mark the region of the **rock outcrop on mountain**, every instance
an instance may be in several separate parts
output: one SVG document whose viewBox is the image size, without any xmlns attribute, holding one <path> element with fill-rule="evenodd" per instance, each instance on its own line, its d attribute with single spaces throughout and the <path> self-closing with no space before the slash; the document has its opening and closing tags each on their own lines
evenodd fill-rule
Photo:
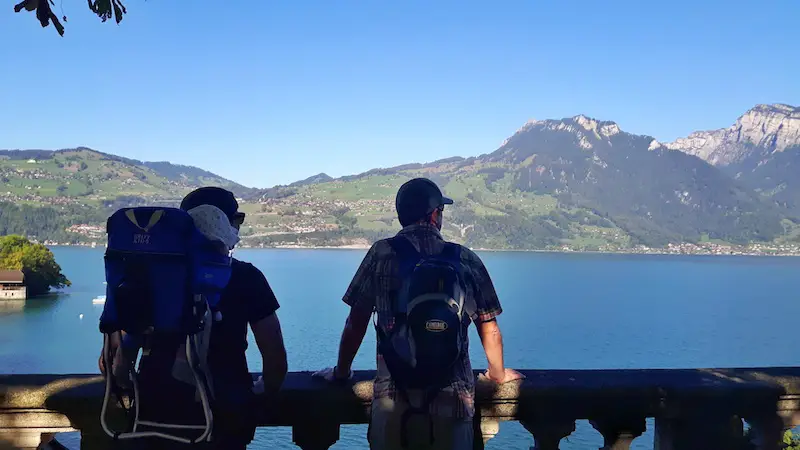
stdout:
<svg viewBox="0 0 800 450">
<path fill-rule="evenodd" d="M 757 105 L 739 118 L 733 126 L 719 130 L 693 133 L 686 138 L 679 139 L 666 145 L 669 148 L 695 155 L 721 168 L 732 177 L 761 195 L 765 200 L 778 206 L 794 217 L 800 217 L 800 181 L 798 177 L 800 166 L 800 108 L 782 104 Z"/>
<path fill-rule="evenodd" d="M 515 187 L 523 191 L 557 196 L 564 208 L 574 207 L 590 209 L 611 220 L 638 241 L 651 243 L 678 240 L 696 240 L 703 234 L 736 242 L 767 238 L 780 230 L 780 216 L 775 209 L 762 203 L 755 193 L 745 188 L 721 170 L 687 154 L 669 149 L 651 137 L 626 133 L 614 122 L 600 121 L 580 115 L 569 119 L 534 121 L 529 122 L 492 154 L 477 160 L 476 164 L 503 165 L 490 171 L 502 171 L 505 177 L 510 171 L 515 181 Z"/>
<path fill-rule="evenodd" d="M 741 162 L 746 159 L 755 151 L 770 154 L 783 151 L 796 145 L 800 145 L 800 108 L 782 104 L 758 105 L 746 112 L 729 128 L 710 131 L 699 131 L 664 145 L 668 148 L 697 156 L 715 166 L 725 166 Z"/>
</svg>

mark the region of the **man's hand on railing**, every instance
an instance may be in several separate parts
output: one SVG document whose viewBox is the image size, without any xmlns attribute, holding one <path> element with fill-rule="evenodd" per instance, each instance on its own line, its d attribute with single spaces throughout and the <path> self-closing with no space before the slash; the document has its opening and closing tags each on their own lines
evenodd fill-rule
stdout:
<svg viewBox="0 0 800 450">
<path fill-rule="evenodd" d="M 481 376 L 494 383 L 498 384 L 502 384 L 507 383 L 513 381 L 524 379 L 525 377 L 524 375 L 513 369 L 505 368 L 503 372 L 499 373 L 492 373 L 487 369 Z"/>
<path fill-rule="evenodd" d="M 264 394 L 265 390 L 264 386 L 263 375 L 262 375 L 254 382 L 252 390 L 255 394 L 260 395 Z"/>
<path fill-rule="evenodd" d="M 341 374 L 336 367 L 330 367 L 313 373 L 311 377 L 318 378 L 322 378 L 326 381 L 331 382 L 343 382 L 352 379 L 354 374 L 352 370 L 349 370 L 349 374 Z"/>
</svg>

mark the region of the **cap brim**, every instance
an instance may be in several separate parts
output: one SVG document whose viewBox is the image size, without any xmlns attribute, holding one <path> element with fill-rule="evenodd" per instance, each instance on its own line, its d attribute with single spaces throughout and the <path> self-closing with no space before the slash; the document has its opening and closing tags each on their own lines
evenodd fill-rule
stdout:
<svg viewBox="0 0 800 450">
<path fill-rule="evenodd" d="M 450 205 L 454 203 L 452 199 L 443 196 L 442 199 L 442 204 L 445 205 Z"/>
</svg>

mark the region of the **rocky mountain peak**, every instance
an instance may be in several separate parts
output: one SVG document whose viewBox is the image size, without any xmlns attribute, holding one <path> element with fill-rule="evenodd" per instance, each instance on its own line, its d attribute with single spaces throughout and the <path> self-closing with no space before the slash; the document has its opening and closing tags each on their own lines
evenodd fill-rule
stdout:
<svg viewBox="0 0 800 450">
<path fill-rule="evenodd" d="M 559 120 L 552 119 L 546 120 L 537 120 L 533 119 L 529 120 L 521 127 L 517 130 L 515 134 L 522 133 L 537 128 L 558 131 L 566 131 L 578 134 L 583 137 L 584 132 L 589 132 L 599 139 L 603 137 L 607 138 L 620 133 L 621 129 L 615 122 L 609 121 L 600 121 L 582 114 Z M 504 143 L 508 142 L 509 138 L 504 141 Z"/>
<path fill-rule="evenodd" d="M 663 147 L 663 143 L 662 145 L 658 140 L 654 139 L 649 143 L 648 150 L 652 151 Z"/>
<path fill-rule="evenodd" d="M 620 128 L 615 122 L 607 121 L 597 121 L 596 119 L 590 118 L 584 115 L 578 115 L 572 118 L 576 123 L 582 127 L 587 131 L 591 131 L 601 136 L 608 138 L 621 132 Z"/>
<path fill-rule="evenodd" d="M 516 137 L 527 132 L 536 130 L 541 131 L 559 131 L 574 134 L 578 140 L 580 147 L 587 150 L 593 148 L 592 141 L 608 139 L 622 132 L 620 128 L 615 122 L 609 121 L 600 121 L 582 114 L 559 120 L 554 119 L 542 120 L 529 120 L 510 137 L 506 139 L 500 144 L 500 150 L 507 145 Z"/>
<path fill-rule="evenodd" d="M 598 121 L 594 119 L 581 114 L 573 117 L 573 120 L 579 125 L 588 131 L 596 131 L 598 127 Z"/>
<path fill-rule="evenodd" d="M 790 105 L 784 104 L 759 104 L 752 108 L 749 112 L 757 112 L 765 114 L 775 113 L 782 114 L 788 114 L 788 115 L 800 113 L 800 107 L 795 107 Z"/>
<path fill-rule="evenodd" d="M 715 165 L 724 166 L 741 161 L 751 153 L 754 147 L 771 153 L 780 152 L 795 145 L 800 145 L 800 108 L 784 104 L 761 104 L 752 108 L 736 120 L 732 127 L 716 130 L 695 132 L 684 138 L 680 138 L 673 142 L 664 145 L 668 148 L 678 150 L 697 156 Z"/>
</svg>

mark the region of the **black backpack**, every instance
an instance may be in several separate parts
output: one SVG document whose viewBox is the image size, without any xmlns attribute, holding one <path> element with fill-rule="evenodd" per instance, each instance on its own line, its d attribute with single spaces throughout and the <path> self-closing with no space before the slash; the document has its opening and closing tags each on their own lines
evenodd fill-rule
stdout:
<svg viewBox="0 0 800 450">
<path fill-rule="evenodd" d="M 401 443 L 406 448 L 408 443 L 406 426 L 411 414 L 427 415 L 429 406 L 441 390 L 449 385 L 454 376 L 455 365 L 465 356 L 462 351 L 465 338 L 462 322 L 465 313 L 465 278 L 461 262 L 461 245 L 447 242 L 439 255 L 421 255 L 409 240 L 399 236 L 388 240 L 399 260 L 400 289 L 393 300 L 391 317 L 395 320 L 390 332 L 386 333 L 376 324 L 378 346 L 399 395 L 409 406 L 401 419 Z M 417 406 L 411 405 L 408 395 L 408 389 L 420 390 L 424 392 L 422 405 Z M 433 430 L 431 425 L 431 443 L 433 440 Z"/>
</svg>

